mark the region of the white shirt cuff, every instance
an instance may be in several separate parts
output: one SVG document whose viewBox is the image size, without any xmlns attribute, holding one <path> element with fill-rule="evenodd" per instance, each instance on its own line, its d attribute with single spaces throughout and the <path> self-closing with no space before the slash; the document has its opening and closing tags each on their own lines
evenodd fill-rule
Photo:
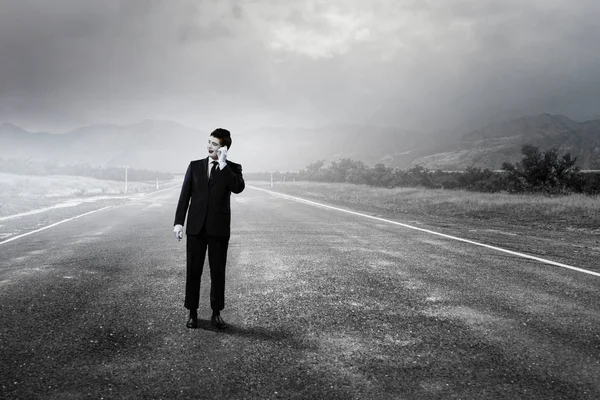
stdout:
<svg viewBox="0 0 600 400">
<path fill-rule="evenodd" d="M 220 161 L 219 165 L 219 169 L 222 170 L 227 166 L 227 163 L 225 162 L 221 163 Z"/>
</svg>

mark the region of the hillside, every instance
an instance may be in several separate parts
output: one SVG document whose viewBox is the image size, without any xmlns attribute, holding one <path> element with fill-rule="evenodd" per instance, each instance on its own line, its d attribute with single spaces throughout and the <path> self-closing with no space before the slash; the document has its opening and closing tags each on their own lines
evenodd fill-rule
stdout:
<svg viewBox="0 0 600 400">
<path fill-rule="evenodd" d="M 234 146 L 241 162 L 253 166 L 253 171 L 284 170 L 298 170 L 313 162 L 320 160 L 330 161 L 345 158 L 360 160 L 369 165 L 383 162 L 389 165 L 407 165 L 412 161 L 426 154 L 431 154 L 431 148 L 440 141 L 429 135 L 414 131 L 404 130 L 394 127 L 385 127 L 354 125 L 333 125 L 313 128 L 271 128 L 247 132 L 235 139 Z M 257 159 L 254 155 L 261 155 Z"/>
<path fill-rule="evenodd" d="M 493 169 L 499 169 L 503 161 L 515 162 L 523 158 L 520 152 L 523 144 L 531 144 L 545 151 L 555 146 L 562 153 L 568 152 L 577 157 L 579 166 L 583 169 L 600 169 L 600 120 L 577 122 L 561 115 L 540 114 L 542 115 L 524 117 L 496 124 L 492 124 L 467 134 L 443 151 L 416 159 L 410 165 L 419 164 L 430 169 L 455 170 L 463 170 L 469 166 Z"/>
<path fill-rule="evenodd" d="M 87 163 L 92 165 L 115 166 L 128 165 L 135 168 L 172 172 L 183 172 L 190 160 L 206 157 L 206 143 L 209 133 L 186 127 L 174 122 L 147 120 L 140 123 L 122 126 L 114 125 L 94 125 L 80 128 L 64 134 L 32 133 L 10 124 L 0 125 L 0 158 L 32 159 L 38 161 L 50 160 L 66 164 L 78 164 Z M 233 140 L 231 159 L 242 164 L 246 172 L 298 170 L 319 159 L 332 160 L 342 158 L 362 159 L 369 164 L 400 159 L 406 164 L 421 155 L 421 149 L 429 146 L 433 139 L 415 132 L 383 127 L 344 125 L 314 128 L 270 128 L 240 132 L 232 132 Z"/>
<path fill-rule="evenodd" d="M 28 159 L 39 161 L 51 161 L 63 164 L 85 164 L 107 166 L 119 166 L 128 165 L 133 168 L 172 172 L 184 171 L 190 160 L 204 156 L 206 133 L 185 127 L 175 122 L 148 120 L 135 124 L 122 126 L 118 125 L 93 125 L 76 129 L 64 134 L 32 133 L 10 124 L 0 125 L 0 158 Z"/>
<path fill-rule="evenodd" d="M 245 172 L 298 170 L 317 160 L 333 161 L 345 158 L 362 161 L 370 166 L 379 163 L 403 169 L 416 165 L 421 165 L 430 169 L 463 170 L 470 166 L 493 169 L 498 169 L 503 161 L 515 162 L 521 159 L 522 144 L 533 144 L 543 150 L 556 147 L 577 157 L 581 169 L 600 169 L 600 120 L 577 122 L 560 115 L 541 114 L 489 125 L 463 135 L 437 134 L 404 130 L 397 127 L 383 127 L 360 125 L 335 125 L 309 128 L 275 127 L 237 132 L 232 132 L 233 142 L 230 159 L 242 164 Z M 172 172 L 183 172 L 191 160 L 206 157 L 206 141 L 210 131 L 201 131 L 168 121 L 146 120 L 132 125 L 94 125 L 77 129 L 64 134 L 34 133 L 6 123 L 0 126 L 0 158 L 13 158 L 40 161 L 49 160 L 66 164 L 84 164 L 111 166 L 128 165 L 133 168 Z"/>
</svg>

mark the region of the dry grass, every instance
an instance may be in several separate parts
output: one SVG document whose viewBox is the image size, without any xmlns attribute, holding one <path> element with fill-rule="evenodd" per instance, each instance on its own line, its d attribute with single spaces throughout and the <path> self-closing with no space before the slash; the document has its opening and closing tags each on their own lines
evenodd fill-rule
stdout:
<svg viewBox="0 0 600 400">
<path fill-rule="evenodd" d="M 372 209 L 394 214 L 406 214 L 425 215 L 433 217 L 466 218 L 473 220 L 493 220 L 524 224 L 534 224 L 546 226 L 581 227 L 596 229 L 600 228 L 600 198 L 578 194 L 553 197 L 541 195 L 516 195 L 504 193 L 481 193 L 458 190 L 412 188 L 399 188 L 389 189 L 342 183 L 294 182 L 281 183 L 277 182 L 272 189 L 280 192 L 350 206 L 356 206 L 362 209 Z M 263 182 L 252 182 L 258 186 L 269 186 Z"/>
</svg>

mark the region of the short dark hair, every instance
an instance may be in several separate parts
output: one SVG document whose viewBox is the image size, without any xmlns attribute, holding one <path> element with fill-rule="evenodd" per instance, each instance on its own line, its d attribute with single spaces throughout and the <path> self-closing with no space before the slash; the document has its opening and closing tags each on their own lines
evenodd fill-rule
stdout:
<svg viewBox="0 0 600 400">
<path fill-rule="evenodd" d="M 216 128 L 210 135 L 220 140 L 219 141 L 221 146 L 226 146 L 228 149 L 231 148 L 232 141 L 230 131 L 227 130 L 222 128 Z"/>
</svg>

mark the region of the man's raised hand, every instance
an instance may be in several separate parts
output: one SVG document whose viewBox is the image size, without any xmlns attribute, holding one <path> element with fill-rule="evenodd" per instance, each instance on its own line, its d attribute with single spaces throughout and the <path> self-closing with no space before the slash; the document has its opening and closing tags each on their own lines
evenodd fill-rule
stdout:
<svg viewBox="0 0 600 400">
<path fill-rule="evenodd" d="M 218 159 L 219 164 L 223 164 L 226 163 L 227 156 L 227 152 L 228 150 L 227 146 L 222 146 L 224 147 L 220 147 L 217 151 Z"/>
</svg>

